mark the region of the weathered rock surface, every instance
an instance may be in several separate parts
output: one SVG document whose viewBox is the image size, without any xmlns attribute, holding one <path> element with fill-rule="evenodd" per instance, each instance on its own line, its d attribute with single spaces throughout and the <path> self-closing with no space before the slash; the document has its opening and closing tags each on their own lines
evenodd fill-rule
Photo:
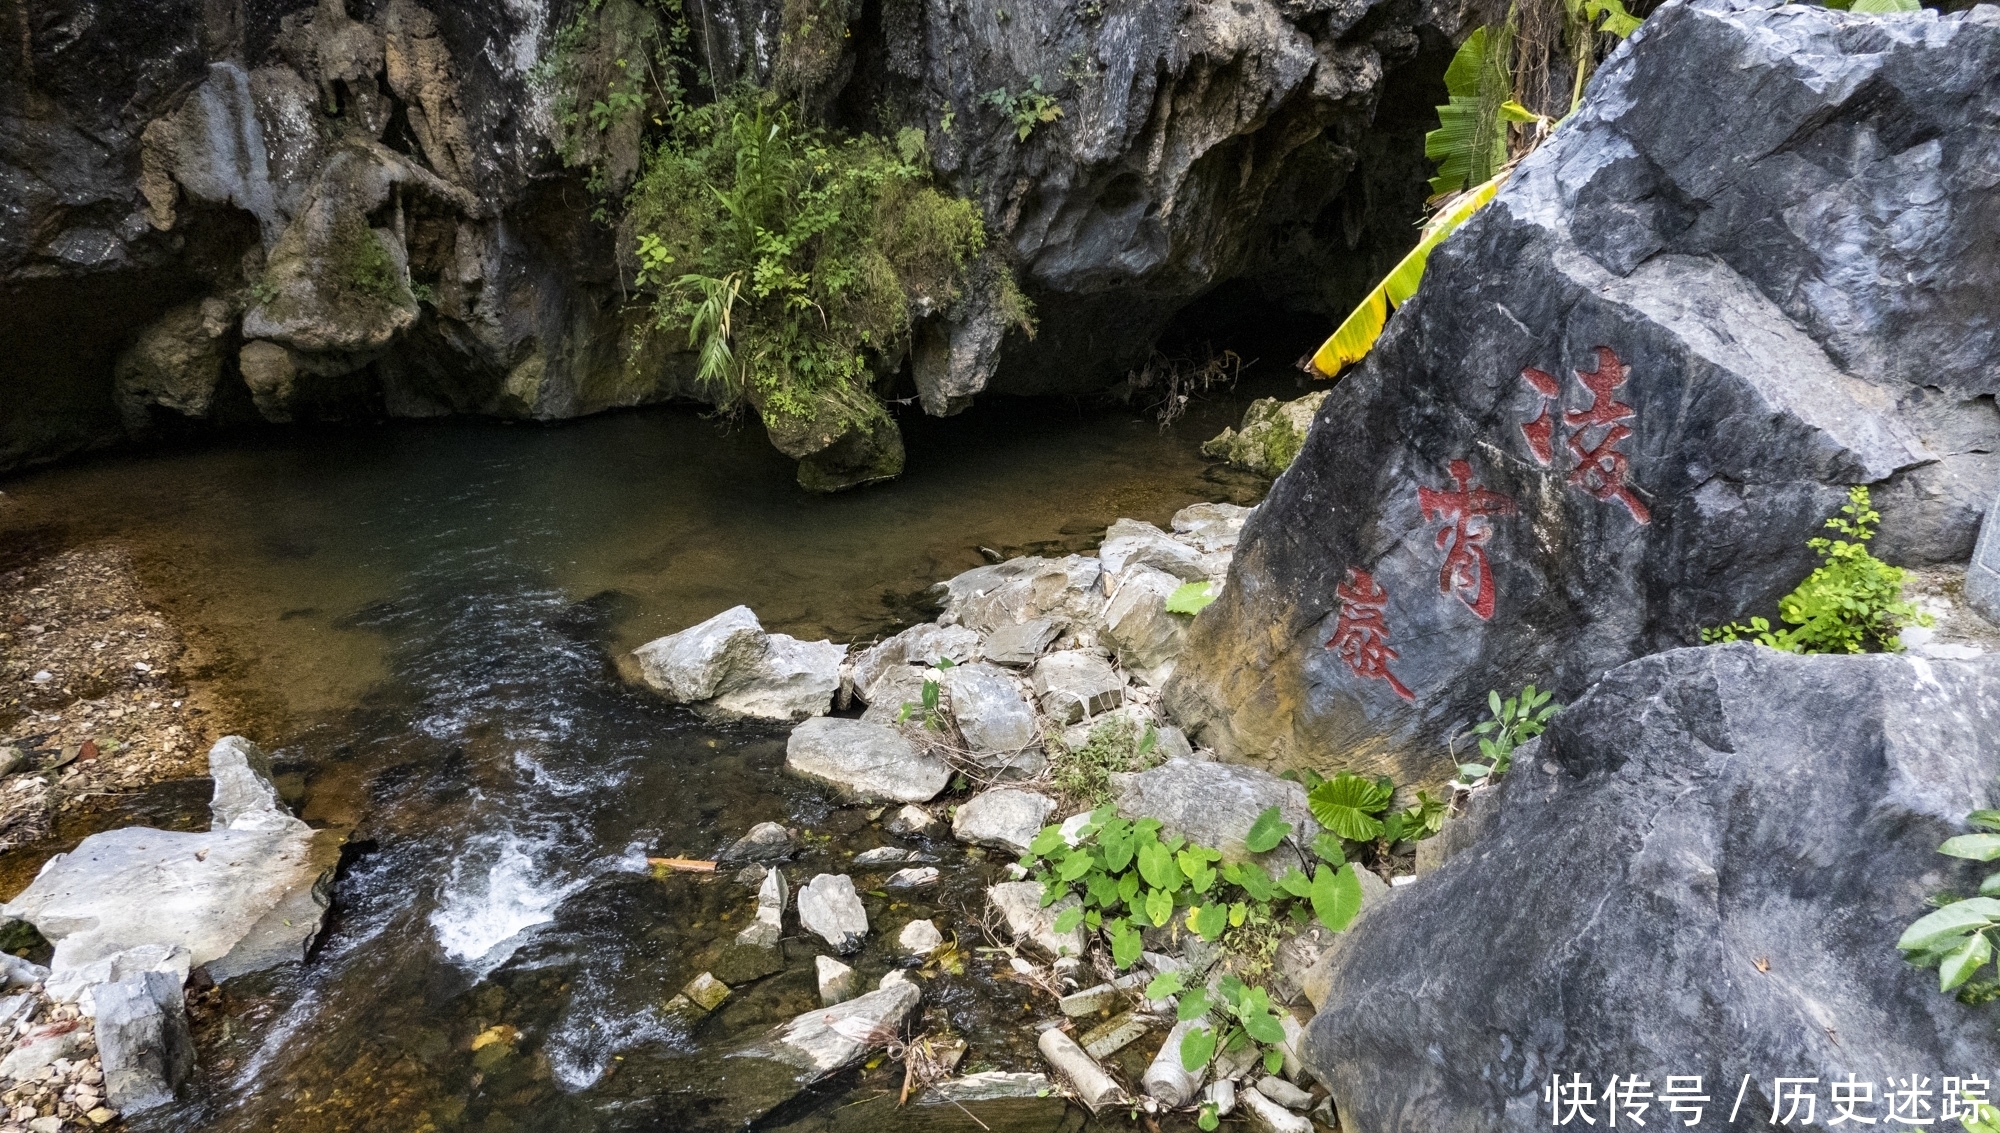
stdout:
<svg viewBox="0 0 2000 1133">
<path fill-rule="evenodd" d="M 819 936 L 838 952 L 849 953 L 859 950 L 865 939 L 869 926 L 866 912 L 856 892 L 852 879 L 846 875 L 818 874 L 798 892 L 796 903 L 801 927 Z"/>
<path fill-rule="evenodd" d="M 1078 625 L 1099 617 L 1106 599 L 1100 583 L 1104 568 L 1096 557 L 1072 555 L 1057 560 L 1026 556 L 974 569 L 932 587 L 942 597 L 945 608 L 940 623 L 962 625 L 988 635 L 1004 626 L 1021 625 L 1047 617 Z"/>
<path fill-rule="evenodd" d="M 818 988 L 823 1006 L 832 1006 L 853 998 L 857 989 L 857 976 L 853 968 L 831 957 L 822 955 L 815 957 Z"/>
<path fill-rule="evenodd" d="M 688 704 L 707 718 L 721 720 L 798 721 L 827 713 L 840 686 L 840 671 L 847 647 L 826 641 L 807 642 L 781 634 L 766 634 L 750 608 L 737 605 L 691 628 L 649 642 L 632 651 L 644 681 L 672 702 Z"/>
<path fill-rule="evenodd" d="M 852 679 L 855 690 L 863 700 L 873 704 L 875 700 L 872 690 L 881 676 L 894 669 L 915 666 L 919 672 L 946 658 L 958 666 L 977 660 L 982 656 L 982 643 L 979 633 L 965 627 L 924 623 L 911 627 L 862 651 L 854 658 Z"/>
<path fill-rule="evenodd" d="M 95 985 L 150 969 L 205 966 L 217 980 L 302 959 L 319 930 L 329 902 L 328 888 L 346 834 L 338 830 L 315 831 L 283 810 L 260 770 L 263 754 L 241 737 L 225 737 L 212 753 L 219 774 L 212 812 L 232 825 L 197 834 L 128 826 L 89 836 L 74 851 L 52 857 L 29 887 L 0 909 L 0 915 L 27 920 L 55 945 L 48 988 L 60 999 L 75 999 Z"/>
<path fill-rule="evenodd" d="M 1370 358 L 1329 393 L 1301 454 L 1245 529 L 1226 589 L 1195 623 L 1168 694 L 1173 713 L 1225 757 L 1260 754 L 1295 763 L 1332 751 L 1353 768 L 1413 783 L 1448 776 L 1447 737 L 1479 717 L 1485 693 L 1535 683 L 1567 701 L 1624 661 L 1697 640 L 1698 627 L 1765 614 L 1817 564 L 1808 544 L 1855 483 L 1871 484 L 1884 521 L 1874 552 L 1906 566 L 1965 560 L 1999 473 L 2000 252 L 1986 236 L 2000 199 L 1990 168 L 1989 78 L 2000 31 L 1990 12 L 1863 15 L 1705 0 L 1662 8 L 1596 73 L 1583 109 L 1516 171 L 1496 201 L 1433 253 L 1419 294 L 1397 312 Z"/>
<path fill-rule="evenodd" d="M 908 802 L 926 802 L 943 790 L 952 776 L 949 768 L 940 758 L 923 752 L 892 727 L 868 721 L 824 717 L 808 720 L 795 729 L 788 741 L 785 767 L 790 773 L 827 783 L 858 798 Z"/>
<path fill-rule="evenodd" d="M 1190 617 L 1167 612 L 1167 600 L 1184 580 L 1152 566 L 1134 564 L 1119 576 L 1116 591 L 1106 609 L 1100 641 L 1113 652 L 1122 667 L 1146 684 L 1158 687 L 1166 683 L 1184 646 Z"/>
<path fill-rule="evenodd" d="M 915 805 L 904 805 L 885 824 L 885 829 L 892 833 L 905 834 L 922 833 L 936 826 L 938 820 L 928 811 Z"/>
<path fill-rule="evenodd" d="M 1243 839 L 1261 812 L 1272 806 L 1279 807 L 1281 818 L 1294 825 L 1289 837 L 1300 846 L 1309 846 L 1320 829 L 1307 806 L 1305 790 L 1299 784 L 1247 766 L 1174 758 L 1156 768 L 1134 773 L 1112 773 L 1110 777 L 1112 800 L 1119 814 L 1130 818 L 1159 817 L 1163 830 L 1220 851 L 1225 861 L 1269 860 L 1272 854 L 1292 854 L 1283 845 L 1263 856 L 1251 855 Z"/>
<path fill-rule="evenodd" d="M 887 877 L 883 883 L 884 888 L 891 889 L 919 888 L 937 884 L 941 878 L 940 872 L 936 867 L 922 866 L 899 870 Z"/>
<path fill-rule="evenodd" d="M 1472 845 L 1336 938 L 1326 1005 L 1311 1025 L 1306 1053 L 1315 1075 L 1330 1087 L 1342 1121 L 1363 1129 L 1524 1130 L 1547 1127 L 1542 1084 L 1590 1065 L 1672 1066 L 1713 1083 L 1752 1074 L 1745 1112 L 1771 1113 L 1771 1078 L 1746 1068 L 1773 1064 L 1826 1083 L 1888 1065 L 1992 1065 L 2000 1051 L 1990 1020 L 1937 991 L 1937 973 L 1906 965 L 1893 944 L 1939 890 L 1973 893 L 1986 868 L 1935 853 L 1972 807 L 1988 805 L 2000 759 L 2000 660 L 1928 661 L 1890 655 L 1798 657 L 1744 644 L 1673 651 L 1624 665 L 1556 719 L 1544 738 L 1540 764 L 1514 764 Z M 1482 988 L 1477 997 L 1447 993 L 1445 986 Z"/>
<path fill-rule="evenodd" d="M 941 691 L 948 699 L 949 711 L 968 747 L 976 753 L 1014 752 L 1039 742 L 1040 737 L 1034 708 L 1030 705 L 1016 677 L 994 664 L 975 663 L 954 666 L 944 671 L 939 681 Z"/>
<path fill-rule="evenodd" d="M 736 673 L 750 670 L 763 655 L 767 639 L 760 622 L 749 606 L 737 605 L 687 629 L 651 641 L 632 651 L 646 683 L 675 703 L 692 703 L 716 698 Z"/>
<path fill-rule="evenodd" d="M 782 937 L 784 912 L 789 900 L 789 888 L 780 869 L 770 868 L 760 883 L 752 923 L 740 931 L 736 938 L 738 944 L 754 946 L 767 949 L 776 947 Z"/>
<path fill-rule="evenodd" d="M 1327 395 L 1327 391 L 1317 391 L 1292 401 L 1264 398 L 1253 401 L 1246 411 L 1240 428 L 1225 428 L 1222 433 L 1202 445 L 1202 453 L 1264 476 L 1276 477 L 1288 467 L 1303 445 L 1315 413 Z"/>
<path fill-rule="evenodd" d="M 1039 1072 L 985 1071 L 939 1082 L 931 1086 L 925 1097 L 938 1101 L 962 1103 L 989 1101 L 1000 1099 L 1045 1097 L 1054 1090 L 1050 1079 Z"/>
<path fill-rule="evenodd" d="M 1001 914 L 1015 940 L 1030 942 L 1055 957 L 1081 957 L 1086 943 L 1081 927 L 1057 934 L 1054 924 L 1063 911 L 1080 903 L 1074 894 L 1066 896 L 1046 908 L 1041 905 L 1043 886 L 1035 881 L 1003 882 L 988 888 L 988 898 Z"/>
<path fill-rule="evenodd" d="M 1241 530 L 1254 508 L 1220 502 L 1206 502 L 1189 505 L 1174 514 L 1169 525 L 1177 535 L 1204 553 L 1232 551 L 1240 537 Z"/>
<path fill-rule="evenodd" d="M 1102 656 L 1083 650 L 1066 650 L 1046 655 L 1035 665 L 1032 677 L 1033 687 L 1042 711 L 1059 723 L 1068 724 L 1117 708 L 1123 701 L 1125 681 Z"/>
<path fill-rule="evenodd" d="M 718 860 L 724 862 L 770 862 L 782 860 L 794 851 L 797 841 L 787 828 L 777 822 L 762 822 L 751 828 L 744 836 L 724 849 L 718 856 Z"/>
<path fill-rule="evenodd" d="M 909 922 L 899 933 L 897 943 L 900 950 L 911 956 L 927 956 L 943 943 L 942 935 L 932 920 L 920 919 Z"/>
<path fill-rule="evenodd" d="M 953 818 L 953 834 L 959 841 L 1002 849 L 1018 855 L 1026 852 L 1029 844 L 1046 824 L 1056 805 L 1054 800 L 1037 792 L 1005 787 L 988 789 L 959 805 Z"/>
<path fill-rule="evenodd" d="M 1013 668 L 1027 668 L 1057 640 L 1063 630 L 1063 622 L 1052 618 L 1038 618 L 1016 625 L 998 626 L 985 641 L 984 657 L 993 663 Z"/>
</svg>

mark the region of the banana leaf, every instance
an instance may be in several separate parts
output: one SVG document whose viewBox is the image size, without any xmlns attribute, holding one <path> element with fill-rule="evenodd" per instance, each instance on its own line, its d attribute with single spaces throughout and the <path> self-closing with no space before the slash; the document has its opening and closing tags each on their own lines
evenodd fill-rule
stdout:
<svg viewBox="0 0 2000 1133">
<path fill-rule="evenodd" d="M 1444 77 L 1449 101 L 1437 108 L 1440 126 L 1425 136 L 1425 156 L 1438 164 L 1437 174 L 1429 181 L 1434 198 L 1488 181 L 1508 159 L 1503 107 L 1512 89 L 1507 63 L 1513 37 L 1508 26 L 1484 26 L 1474 31 L 1455 53 Z"/>
<path fill-rule="evenodd" d="M 1320 376 L 1334 377 L 1342 366 L 1361 360 L 1373 346 L 1385 326 L 1391 306 L 1399 306 L 1416 292 L 1431 250 L 1479 210 L 1492 201 L 1509 174 L 1505 170 L 1462 195 L 1438 213 L 1426 227 L 1418 243 L 1363 300 L 1313 356 L 1310 363 Z"/>
</svg>

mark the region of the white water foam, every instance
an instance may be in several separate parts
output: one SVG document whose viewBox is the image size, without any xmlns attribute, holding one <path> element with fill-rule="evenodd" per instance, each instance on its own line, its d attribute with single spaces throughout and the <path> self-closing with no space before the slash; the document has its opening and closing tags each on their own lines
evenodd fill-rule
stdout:
<svg viewBox="0 0 2000 1133">
<path fill-rule="evenodd" d="M 531 845 L 512 833 L 474 840 L 455 863 L 439 903 L 429 918 L 445 954 L 480 979 L 511 957 L 534 927 L 552 921 L 561 902 L 588 882 L 585 876 L 563 883 L 547 876 L 530 853 Z"/>
</svg>

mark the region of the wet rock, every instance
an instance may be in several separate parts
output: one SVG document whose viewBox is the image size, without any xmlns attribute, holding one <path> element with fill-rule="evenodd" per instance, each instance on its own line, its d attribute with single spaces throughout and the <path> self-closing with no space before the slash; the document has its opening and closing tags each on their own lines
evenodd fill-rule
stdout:
<svg viewBox="0 0 2000 1133">
<path fill-rule="evenodd" d="M 949 711 L 968 747 L 976 753 L 1020 751 L 1040 740 L 1035 711 L 1010 673 L 992 664 L 975 663 L 944 669 L 938 683 L 948 700 Z"/>
<path fill-rule="evenodd" d="M 868 931 L 868 919 L 851 878 L 846 875 L 819 874 L 800 891 L 797 898 L 798 915 L 802 928 L 819 936 L 839 953 L 850 953 L 860 949 Z"/>
<path fill-rule="evenodd" d="M 1240 429 L 1226 427 L 1223 432 L 1201 446 L 1202 453 L 1264 476 L 1277 477 L 1289 466 L 1303 445 L 1314 415 L 1329 393 L 1323 389 L 1292 401 L 1264 398 L 1253 401 L 1246 411 Z"/>
<path fill-rule="evenodd" d="M 1124 1091 L 1081 1047 L 1059 1029 L 1052 1028 L 1043 1032 L 1038 1042 L 1038 1048 L 1059 1076 L 1067 1082 L 1074 1098 L 1093 1113 L 1106 1105 L 1122 1103 L 1125 1099 Z"/>
<path fill-rule="evenodd" d="M 720 945 L 704 954 L 700 963 L 719 980 L 733 987 L 740 987 L 785 970 L 786 964 L 783 950 L 774 944 L 764 945 L 743 942 L 740 935 L 737 940 Z"/>
<path fill-rule="evenodd" d="M 774 1056 L 816 1076 L 824 1076 L 859 1061 L 865 1054 L 898 1038 L 901 1028 L 921 1000 L 921 990 L 913 983 L 896 983 L 839 1004 L 801 1015 L 775 1033 L 762 1047 Z"/>
<path fill-rule="evenodd" d="M 815 958 L 818 988 L 823 1006 L 831 1006 L 851 999 L 856 994 L 858 978 L 853 968 L 831 957 L 820 955 Z"/>
<path fill-rule="evenodd" d="M 308 828 L 284 806 L 270 777 L 272 772 L 268 756 L 245 736 L 224 736 L 215 743 L 208 754 L 208 770 L 215 787 L 211 802 L 211 830 L 301 831 Z"/>
<path fill-rule="evenodd" d="M 956 665 L 963 665 L 981 659 L 982 643 L 979 633 L 965 627 L 922 623 L 905 630 L 863 651 L 854 658 L 853 685 L 863 700 L 871 704 L 875 703 L 874 686 L 883 675 L 898 668 L 916 667 L 919 671 L 932 666 L 941 659 L 948 659 Z"/>
<path fill-rule="evenodd" d="M 796 840 L 791 832 L 780 823 L 764 822 L 758 824 L 718 855 L 718 860 L 724 862 L 750 861 L 755 862 L 770 862 L 782 860 L 794 852 Z"/>
<path fill-rule="evenodd" d="M 1207 578 L 1199 551 L 1150 523 L 1128 519 L 1119 519 L 1111 525 L 1098 552 L 1104 572 L 1122 585 L 1127 572 L 1136 567 L 1149 567 L 1186 582 Z"/>
<path fill-rule="evenodd" d="M 776 947 L 782 936 L 782 918 L 789 896 L 787 883 L 780 869 L 770 868 L 759 885 L 753 922 L 739 932 L 736 939 L 739 944 L 769 949 Z"/>
<path fill-rule="evenodd" d="M 1014 668 L 1027 668 L 1053 644 L 1062 631 L 1063 623 L 1053 618 L 1036 618 L 1017 625 L 1006 625 L 996 628 L 987 639 L 984 648 L 984 658 L 994 664 Z"/>
<path fill-rule="evenodd" d="M 1313 1133 L 1313 1124 L 1307 1117 L 1293 1112 L 1255 1089 L 1242 1090 L 1237 1095 L 1242 1108 L 1249 1113 L 1255 1126 L 1266 1133 Z"/>
<path fill-rule="evenodd" d="M 919 987 L 914 978 L 906 971 L 902 969 L 893 969 L 884 975 L 878 983 L 878 988 L 885 989 L 897 986 Z"/>
<path fill-rule="evenodd" d="M 1099 641 L 1112 650 L 1122 667 L 1148 686 L 1164 686 L 1185 643 L 1189 616 L 1167 612 L 1167 600 L 1183 582 L 1180 578 L 1149 566 L 1132 566 L 1121 575 L 1116 592 L 1107 607 Z"/>
<path fill-rule="evenodd" d="M 1006 850 L 1016 854 L 1024 853 L 1056 808 L 1054 800 L 1036 792 L 1004 787 L 985 790 L 959 806 L 953 818 L 953 832 L 958 841 Z"/>
<path fill-rule="evenodd" d="M 904 805 L 884 826 L 891 833 L 904 834 L 913 834 L 922 833 L 936 825 L 938 820 L 928 811 L 915 805 Z"/>
<path fill-rule="evenodd" d="M 833 696 L 840 686 L 840 669 L 847 647 L 827 641 L 806 642 L 783 634 L 769 634 L 763 655 L 748 667 L 730 675 L 717 697 L 692 705 L 704 717 L 716 720 L 798 721 L 825 714 L 831 709 Z"/>
<path fill-rule="evenodd" d="M 229 302 L 212 297 L 171 309 L 143 331 L 136 342 L 119 357 L 114 370 L 114 389 L 120 413 L 127 430 L 142 431 L 153 425 L 153 408 L 158 407 L 187 418 L 207 419 L 221 380 L 234 319 Z"/>
<path fill-rule="evenodd" d="M 904 889 L 925 887 L 939 883 L 941 874 L 937 868 L 929 866 L 902 869 L 889 876 L 884 882 L 884 889 Z"/>
<path fill-rule="evenodd" d="M 1431 255 L 1419 294 L 1397 311 L 1375 349 L 1326 396 L 1304 448 L 1244 530 L 1225 591 L 1195 622 L 1168 694 L 1173 716 L 1226 758 L 1268 757 L 1285 766 L 1340 751 L 1348 769 L 1416 785 L 1446 778 L 1448 739 L 1482 714 L 1485 694 L 1535 684 L 1567 703 L 1624 662 L 1697 641 L 1698 628 L 1765 615 L 1819 563 L 1809 545 L 1855 484 L 1869 484 L 1883 520 L 1873 553 L 1906 567 L 1964 561 L 2000 478 L 1990 359 L 2000 338 L 2000 252 L 1981 236 L 2000 202 L 1981 99 L 1999 31 L 1987 15 L 1902 13 L 1864 22 L 1840 11 L 1719 2 L 1665 7 L 1594 76 L 1584 106 L 1516 169 L 1496 199 Z"/>
<path fill-rule="evenodd" d="M 685 630 L 649 642 L 632 651 L 646 683 L 675 703 L 693 703 L 717 697 L 734 674 L 751 669 L 766 649 L 766 636 L 755 614 L 746 606 L 739 605 Z"/>
<path fill-rule="evenodd" d="M 1226 862 L 1254 858 L 1243 839 L 1262 810 L 1277 805 L 1284 820 L 1294 825 L 1289 838 L 1307 847 L 1320 829 L 1308 809 L 1303 786 L 1259 770 L 1239 765 L 1181 759 L 1138 773 L 1111 773 L 1110 780 L 1113 802 L 1120 814 L 1130 818 L 1159 817 L 1164 831 L 1221 851 Z M 1282 844 L 1273 854 L 1289 853 Z"/>
<path fill-rule="evenodd" d="M 1101 1022 L 1084 1033 L 1078 1041 L 1087 1054 L 1101 1062 L 1141 1038 L 1152 1028 L 1153 1020 L 1151 1016 L 1125 1011 Z"/>
<path fill-rule="evenodd" d="M 927 956 L 943 943 L 943 937 L 933 922 L 927 919 L 910 921 L 898 935 L 898 947 L 907 954 L 914 956 Z"/>
<path fill-rule="evenodd" d="M 1212 1026 L 1205 1019 L 1177 1021 L 1142 1076 L 1142 1087 L 1145 1093 L 1171 1108 L 1177 1108 L 1192 1101 L 1200 1091 L 1207 1071 L 1206 1065 L 1190 1072 L 1182 1064 L 1180 1048 L 1185 1035 L 1196 1026 Z"/>
<path fill-rule="evenodd" d="M 912 856 L 911 851 L 891 846 L 883 846 L 861 852 L 853 858 L 852 864 L 857 867 L 869 867 L 903 862 Z"/>
<path fill-rule="evenodd" d="M 1012 936 L 1018 941 L 1031 943 L 1056 957 L 1079 957 L 1084 954 L 1085 940 L 1081 927 L 1059 934 L 1054 929 L 1055 920 L 1069 908 L 1081 904 L 1073 893 L 1044 909 L 1041 904 L 1043 886 L 1034 880 L 995 884 L 987 889 L 989 900 L 1001 914 Z"/>
<path fill-rule="evenodd" d="M 926 1098 L 942 1102 L 965 1103 L 1046 1096 L 1055 1089 L 1049 1077 L 1037 1072 L 987 1071 L 949 1079 L 933 1084 L 926 1093 Z"/>
<path fill-rule="evenodd" d="M 1264 1096 L 1292 1110 L 1303 1112 L 1311 1107 L 1313 1098 L 1309 1092 L 1275 1075 L 1266 1075 L 1258 1080 L 1253 1088 Z"/>
<path fill-rule="evenodd" d="M 49 981 L 51 994 L 66 1000 L 83 994 L 92 985 L 165 964 L 185 975 L 188 965 L 205 966 L 219 980 L 301 959 L 320 929 L 329 900 L 327 889 L 346 833 L 336 830 L 314 831 L 282 810 L 267 782 L 258 786 L 260 752 L 238 736 L 219 742 L 212 754 L 218 774 L 214 815 L 238 825 L 197 834 L 129 826 L 89 836 L 74 851 L 52 857 L 29 887 L 0 909 L 0 914 L 29 921 L 55 946 Z"/>
<path fill-rule="evenodd" d="M 893 728 L 866 721 L 823 717 L 809 720 L 795 728 L 788 741 L 785 767 L 789 772 L 834 786 L 849 795 L 864 799 L 921 802 L 935 797 L 950 782 L 951 770 L 940 758 L 918 750 L 914 743 Z"/>
<path fill-rule="evenodd" d="M 1144 972 L 1134 972 L 1109 983 L 1100 984 L 1062 997 L 1059 1001 L 1059 1008 L 1064 1015 L 1072 1017 L 1095 1015 L 1125 1000 L 1130 989 L 1143 986 L 1150 978 Z"/>
<path fill-rule="evenodd" d="M 1041 710 L 1064 725 L 1118 707 L 1124 700 L 1124 682 L 1103 657 L 1084 650 L 1069 650 L 1049 654 L 1038 660 L 1033 671 L 1033 685 Z"/>
<path fill-rule="evenodd" d="M 692 980 L 667 1002 L 666 1010 L 688 1016 L 704 1015 L 712 1012 L 724 1002 L 731 993 L 730 987 L 710 972 L 703 972 Z"/>
<path fill-rule="evenodd" d="M 1550 724 L 1537 763 L 1519 764 L 1497 787 L 1500 805 L 1473 845 L 1336 936 L 1329 992 L 1307 1035 L 1306 1061 L 1331 1091 L 1343 1123 L 1359 1128 L 1527 1129 L 1538 1124 L 1540 1076 L 1553 1065 L 1661 1064 L 1730 1083 L 1759 1060 L 1798 1068 L 1787 1073 L 1838 1081 L 1859 1049 L 1890 1065 L 1993 1064 L 2000 1050 L 1990 1022 L 1937 990 L 1937 973 L 1908 966 L 1892 945 L 1938 891 L 1973 893 L 1989 867 L 1937 854 L 2000 772 L 2000 659 L 1940 662 L 1892 655 L 1801 656 L 1743 643 L 1670 651 L 1617 668 Z M 1483 994 L 1448 1004 L 1411 997 L 1441 972 Z M 1745 1112 L 1771 1113 L 1770 1081 L 1752 1079 Z M 1604 1010 L 1606 1003 L 1645 1003 L 1643 1011 Z"/>
</svg>

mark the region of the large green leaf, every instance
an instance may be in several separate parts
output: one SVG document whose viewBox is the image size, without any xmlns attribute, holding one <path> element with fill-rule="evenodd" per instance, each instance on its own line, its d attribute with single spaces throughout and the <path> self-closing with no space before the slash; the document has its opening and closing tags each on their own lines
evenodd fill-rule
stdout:
<svg viewBox="0 0 2000 1133">
<path fill-rule="evenodd" d="M 1151 924 L 1162 927 L 1166 926 L 1172 916 L 1175 905 L 1173 894 L 1169 891 L 1160 889 L 1150 889 L 1145 898 L 1145 912 Z"/>
<path fill-rule="evenodd" d="M 1213 903 L 1200 906 L 1192 910 L 1191 927 L 1203 940 L 1212 941 L 1220 937 L 1227 926 L 1228 910 L 1226 905 L 1219 903 Z"/>
<path fill-rule="evenodd" d="M 1141 933 L 1127 925 L 1120 924 L 1119 931 L 1114 932 L 1111 939 L 1114 963 L 1121 970 L 1131 967 L 1140 957 L 1143 947 Z"/>
<path fill-rule="evenodd" d="M 1967 982 L 1980 967 L 1992 958 L 1992 947 L 1984 933 L 1974 933 L 1965 943 L 1947 955 L 1940 964 L 1940 990 L 1947 992 Z"/>
<path fill-rule="evenodd" d="M 1921 11 L 1919 0 L 1854 0 L 1850 10 L 1857 13 L 1878 14 Z"/>
<path fill-rule="evenodd" d="M 1155 841 L 1142 843 L 1137 854 L 1139 871 L 1146 883 L 1154 888 L 1171 892 L 1179 888 L 1183 879 L 1172 853 L 1165 844 Z"/>
<path fill-rule="evenodd" d="M 1948 938 L 2000 925 L 2000 898 L 1974 897 L 1947 905 L 1921 918 L 1906 929 L 1897 942 L 1898 949 L 1908 952 L 1923 951 Z"/>
<path fill-rule="evenodd" d="M 1197 614 L 1215 600 L 1210 580 L 1183 583 L 1168 596 L 1165 607 L 1166 612 L 1191 616 Z"/>
<path fill-rule="evenodd" d="M 1336 869 L 1322 865 L 1313 878 L 1310 897 L 1316 917 L 1331 931 L 1340 932 L 1350 925 L 1361 908 L 1362 891 L 1356 870 L 1360 867 L 1352 863 Z"/>
<path fill-rule="evenodd" d="M 1246 846 L 1252 853 L 1264 853 L 1274 849 L 1294 827 L 1282 819 L 1279 806 L 1271 806 L 1260 812 L 1245 837 Z"/>
<path fill-rule="evenodd" d="M 1215 1053 L 1216 1035 L 1212 1027 L 1193 1027 L 1184 1033 L 1179 1052 L 1183 1067 L 1191 1073 L 1205 1067 Z"/>
<path fill-rule="evenodd" d="M 1383 824 L 1377 816 L 1388 807 L 1392 791 L 1377 782 L 1351 773 L 1343 772 L 1317 785 L 1308 795 L 1309 806 L 1315 818 L 1324 826 L 1345 839 L 1356 841 L 1372 841 L 1383 833 Z"/>
<path fill-rule="evenodd" d="M 1992 861 L 2000 857 L 2000 833 L 1980 833 L 1957 836 L 1949 839 L 1938 847 L 1938 852 L 1946 855 L 1978 861 Z"/>
<path fill-rule="evenodd" d="M 1268 901 L 1276 894 L 1277 888 L 1266 869 L 1254 862 L 1230 863 L 1224 870 L 1224 879 L 1244 889 L 1252 899 L 1262 902 Z"/>
<path fill-rule="evenodd" d="M 1455 192 L 1491 179 L 1507 159 L 1507 140 L 1502 109 L 1511 94 L 1511 76 L 1507 67 L 1512 35 L 1504 25 L 1481 27 L 1472 33 L 1454 55 L 1445 76 L 1449 102 L 1437 108 L 1440 127 L 1425 136 L 1425 156 L 1438 164 L 1438 173 L 1430 181 L 1433 197 Z"/>
</svg>

